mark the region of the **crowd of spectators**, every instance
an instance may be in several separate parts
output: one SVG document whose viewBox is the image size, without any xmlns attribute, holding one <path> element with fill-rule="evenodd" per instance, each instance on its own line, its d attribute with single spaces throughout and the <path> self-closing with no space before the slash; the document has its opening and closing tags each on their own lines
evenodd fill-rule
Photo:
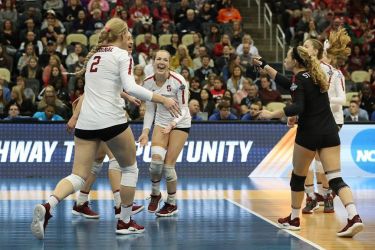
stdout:
<svg viewBox="0 0 375 250">
<path fill-rule="evenodd" d="M 280 93 L 277 84 L 263 72 L 255 71 L 252 66 L 252 57 L 259 54 L 251 35 L 243 30 L 243 18 L 240 11 L 233 5 L 232 0 L 46 0 L 25 1 L 2 0 L 0 8 L 0 117 L 9 120 L 27 117 L 46 121 L 68 120 L 72 112 L 70 104 L 84 92 L 84 78 L 75 76 L 74 72 L 80 69 L 91 46 L 90 42 L 104 26 L 105 22 L 112 17 L 119 17 L 126 21 L 133 35 L 135 42 L 132 56 L 135 62 L 134 73 L 137 83 L 142 85 L 145 77 L 153 73 L 152 63 L 155 52 L 159 49 L 167 50 L 171 55 L 171 68 L 182 74 L 190 86 L 190 98 L 189 107 L 194 120 L 257 120 L 258 111 L 275 102 L 289 102 Z M 298 44 L 308 37 L 315 36 L 319 39 L 324 39 L 339 18 L 341 25 L 347 25 L 353 40 L 353 53 L 346 64 L 341 65 L 347 74 L 354 70 L 363 69 L 370 70 L 374 68 L 373 44 L 374 13 L 373 6 L 369 4 L 362 4 L 366 10 L 358 16 L 351 12 L 355 7 L 348 2 L 340 13 L 330 9 L 337 1 L 299 1 L 269 1 L 293 44 Z M 371 73 L 370 93 L 361 90 L 358 94 L 358 108 L 366 110 L 370 119 L 374 109 L 375 73 Z M 145 112 L 144 104 L 138 107 L 128 104 L 127 113 L 131 120 L 142 120 Z M 87 37 L 88 45 L 78 42 L 68 43 L 67 38 L 68 34 L 81 34 Z M 352 117 L 352 109 L 350 104 L 347 116 Z M 315 33 L 311 30 L 314 24 L 317 28 Z M 2 73 L 5 68 L 11 75 Z M 361 88 L 367 88 L 365 83 Z M 333 17 L 328 19 L 331 12 Z"/>
</svg>

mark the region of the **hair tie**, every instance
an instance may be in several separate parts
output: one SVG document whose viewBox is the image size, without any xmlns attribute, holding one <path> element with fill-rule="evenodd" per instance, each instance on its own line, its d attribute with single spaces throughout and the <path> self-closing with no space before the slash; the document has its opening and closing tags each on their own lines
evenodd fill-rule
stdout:
<svg viewBox="0 0 375 250">
<path fill-rule="evenodd" d="M 327 51 L 331 46 L 328 39 L 327 38 L 324 42 L 323 48 L 324 52 L 328 52 Z"/>
<path fill-rule="evenodd" d="M 299 55 L 297 47 L 293 47 L 292 52 L 293 58 L 296 59 L 297 62 L 301 65 L 305 67 L 307 66 L 306 64 L 300 55 Z"/>
<path fill-rule="evenodd" d="M 110 31 L 110 27 L 106 26 L 104 28 L 107 33 L 111 32 Z"/>
</svg>

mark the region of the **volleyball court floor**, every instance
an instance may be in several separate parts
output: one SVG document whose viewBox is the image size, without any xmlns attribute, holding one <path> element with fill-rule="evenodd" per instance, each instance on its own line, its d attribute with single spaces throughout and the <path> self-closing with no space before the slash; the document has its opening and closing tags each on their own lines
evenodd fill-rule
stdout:
<svg viewBox="0 0 375 250">
<path fill-rule="evenodd" d="M 34 239 L 29 229 L 34 205 L 45 201 L 59 179 L 35 178 L 24 179 L 2 179 L 0 183 L 0 249 L 88 249 L 92 250 L 121 249 L 152 249 L 163 250 L 186 249 L 196 250 L 241 249 L 349 249 L 375 249 L 375 179 L 345 179 L 352 187 L 358 209 L 365 224 L 365 230 L 353 239 L 336 238 L 335 233 L 345 225 L 346 211 L 336 197 L 335 202 L 336 214 L 324 214 L 320 208 L 314 215 L 302 215 L 301 220 L 302 231 L 293 233 L 279 229 L 275 222 L 279 216 L 287 216 L 290 210 L 289 179 L 255 178 L 235 178 L 231 179 L 215 178 L 180 178 L 177 195 L 179 212 L 177 216 L 165 218 L 158 218 L 144 210 L 133 218 L 147 229 L 144 234 L 119 236 L 115 234 L 116 222 L 114 216 L 112 196 L 107 179 L 101 178 L 97 180 L 90 195 L 92 209 L 100 213 L 100 220 L 86 219 L 72 214 L 71 210 L 74 201 L 72 196 L 58 205 L 47 228 L 45 240 Z M 136 202 L 147 206 L 150 187 L 149 179 L 141 178 L 137 185 Z M 165 186 L 162 185 L 163 195 L 165 197 Z"/>
</svg>

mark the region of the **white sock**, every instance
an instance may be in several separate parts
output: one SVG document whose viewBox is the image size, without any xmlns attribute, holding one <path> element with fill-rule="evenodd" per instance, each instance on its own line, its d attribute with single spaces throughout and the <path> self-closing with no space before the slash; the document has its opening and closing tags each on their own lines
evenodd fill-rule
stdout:
<svg viewBox="0 0 375 250">
<path fill-rule="evenodd" d="M 321 183 L 317 183 L 318 192 L 320 195 L 324 195 L 324 191 L 323 186 Z"/>
<path fill-rule="evenodd" d="M 323 187 L 323 195 L 325 199 L 328 195 L 329 194 L 331 193 L 330 189 L 328 188 Z"/>
<path fill-rule="evenodd" d="M 51 195 L 47 200 L 47 204 L 48 202 L 50 206 L 50 213 L 52 214 L 53 209 L 55 208 L 59 201 L 55 196 Z"/>
<path fill-rule="evenodd" d="M 312 185 L 310 186 L 305 186 L 305 191 L 308 196 L 314 200 L 316 199 L 316 197 L 314 191 L 314 186 Z"/>
<path fill-rule="evenodd" d="M 292 208 L 291 216 L 291 220 L 295 219 L 295 218 L 299 217 L 300 211 L 300 209 L 298 209 Z"/>
<path fill-rule="evenodd" d="M 120 217 L 123 222 L 128 223 L 129 223 L 132 211 L 132 205 L 131 205 L 127 207 L 123 205 L 121 205 L 121 212 Z"/>
<path fill-rule="evenodd" d="M 81 205 L 85 203 L 87 200 L 88 202 L 88 199 L 89 193 L 88 193 L 81 191 L 80 190 L 77 200 L 77 205 Z"/>
<path fill-rule="evenodd" d="M 116 208 L 119 208 L 121 204 L 121 200 L 120 191 L 118 190 L 114 192 L 113 191 L 114 201 Z"/>
<path fill-rule="evenodd" d="M 152 181 L 152 195 L 159 195 L 160 193 L 160 180 L 157 182 Z"/>
<path fill-rule="evenodd" d="M 348 218 L 351 220 L 354 216 L 358 214 L 355 206 L 352 202 L 351 204 L 350 204 L 345 207 L 347 211 L 348 215 Z"/>
<path fill-rule="evenodd" d="M 175 199 L 176 193 L 170 194 L 168 192 L 167 203 L 172 205 L 176 205 L 176 197 Z"/>
</svg>

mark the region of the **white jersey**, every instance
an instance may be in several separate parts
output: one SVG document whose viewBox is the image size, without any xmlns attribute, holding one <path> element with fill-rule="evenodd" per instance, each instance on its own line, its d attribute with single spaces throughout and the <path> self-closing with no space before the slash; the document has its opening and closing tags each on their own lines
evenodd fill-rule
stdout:
<svg viewBox="0 0 375 250">
<path fill-rule="evenodd" d="M 156 116 L 155 113 L 155 104 L 146 101 L 146 113 L 145 115 L 143 129 L 147 128 L 150 129 L 152 125 L 152 122 L 155 115 L 155 124 L 161 127 L 165 127 L 174 121 L 177 128 L 187 128 L 191 127 L 191 117 L 188 106 L 189 92 L 189 86 L 184 77 L 179 74 L 175 72 L 170 71 L 169 77 L 161 87 L 157 86 L 155 80 L 154 75 L 147 77 L 144 81 L 144 87 L 149 90 L 153 92 L 157 93 L 166 97 L 172 98 L 178 101 L 179 105 L 182 115 L 176 118 L 172 116 L 168 110 L 161 104 L 156 104 Z"/>
<path fill-rule="evenodd" d="M 120 93 L 124 90 L 131 95 L 143 100 L 150 101 L 152 97 L 152 93 L 135 83 L 133 72 L 133 61 L 127 51 L 113 46 L 106 46 L 99 49 L 90 59 L 87 64 L 85 76 L 85 86 L 84 90 L 85 94 L 77 124 L 75 128 L 87 130 L 94 130 L 106 128 L 117 125 L 122 124 L 127 122 L 124 107 L 124 100 L 120 97 Z"/>
<path fill-rule="evenodd" d="M 321 67 L 326 74 L 330 85 L 329 86 L 328 94 L 330 102 L 330 106 L 336 123 L 340 125 L 344 123 L 343 112 L 343 106 L 346 101 L 345 86 L 345 79 L 341 71 L 328 64 L 321 62 Z"/>
</svg>

